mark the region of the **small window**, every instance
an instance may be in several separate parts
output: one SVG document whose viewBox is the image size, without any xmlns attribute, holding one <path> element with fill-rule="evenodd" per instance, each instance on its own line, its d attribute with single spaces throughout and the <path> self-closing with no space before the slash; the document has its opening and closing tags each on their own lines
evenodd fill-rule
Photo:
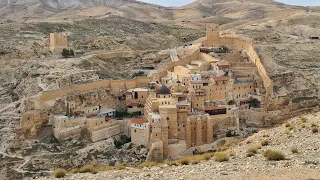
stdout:
<svg viewBox="0 0 320 180">
<path fill-rule="evenodd" d="M 165 118 L 168 120 L 169 120 L 169 117 Z"/>
</svg>

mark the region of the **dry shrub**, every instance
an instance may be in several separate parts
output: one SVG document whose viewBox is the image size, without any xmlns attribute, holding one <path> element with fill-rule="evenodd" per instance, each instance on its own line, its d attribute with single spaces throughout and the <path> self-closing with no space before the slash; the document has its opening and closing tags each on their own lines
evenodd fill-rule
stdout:
<svg viewBox="0 0 320 180">
<path fill-rule="evenodd" d="M 302 123 L 301 126 L 302 128 L 306 128 L 306 124 L 304 123 Z"/>
<path fill-rule="evenodd" d="M 229 153 L 230 158 L 231 157 L 235 156 L 235 154 L 234 150 L 230 150 Z"/>
<path fill-rule="evenodd" d="M 262 146 L 267 146 L 269 143 L 269 141 L 267 140 L 262 140 L 261 143 Z"/>
<path fill-rule="evenodd" d="M 318 128 L 317 127 L 313 127 L 312 129 L 312 133 L 314 133 L 314 134 L 319 132 Z"/>
<path fill-rule="evenodd" d="M 208 160 L 214 156 L 216 154 L 214 153 L 205 153 L 200 156 L 202 156 L 204 160 Z"/>
<path fill-rule="evenodd" d="M 286 127 L 290 127 L 291 126 L 289 122 L 285 122 L 284 125 Z"/>
<path fill-rule="evenodd" d="M 152 161 L 148 161 L 146 162 L 145 162 L 141 164 L 138 165 L 138 167 L 143 168 L 144 167 L 148 167 L 157 166 L 159 163 Z"/>
<path fill-rule="evenodd" d="M 176 161 L 178 163 L 181 165 L 188 165 L 190 162 L 190 158 L 189 157 L 185 157 L 183 158 L 182 158 Z"/>
<path fill-rule="evenodd" d="M 292 147 L 291 150 L 292 153 L 294 154 L 298 153 L 298 149 L 296 147 Z"/>
<path fill-rule="evenodd" d="M 220 162 L 228 161 L 229 159 L 226 153 L 220 152 L 219 152 L 215 154 L 215 161 Z"/>
<path fill-rule="evenodd" d="M 285 158 L 282 152 L 278 151 L 270 150 L 266 150 L 263 155 L 264 155 L 265 158 L 270 161 L 277 161 L 284 160 Z"/>
<path fill-rule="evenodd" d="M 82 173 L 95 172 L 95 167 L 92 165 L 86 165 L 84 166 L 79 169 L 79 173 Z"/>
<path fill-rule="evenodd" d="M 71 169 L 69 172 L 70 174 L 74 174 L 79 173 L 79 170 L 81 169 L 77 168 L 73 168 L 75 169 Z"/>
<path fill-rule="evenodd" d="M 67 170 L 63 169 L 64 168 L 61 168 L 57 169 L 52 173 L 53 177 L 57 178 L 61 178 L 65 177 L 66 173 L 67 175 Z"/>
<path fill-rule="evenodd" d="M 94 172 L 105 171 L 113 170 L 115 168 L 111 166 L 94 166 Z"/>
<path fill-rule="evenodd" d="M 307 118 L 303 117 L 301 117 L 301 121 L 304 123 L 308 122 L 307 121 Z"/>
<path fill-rule="evenodd" d="M 177 162 L 173 161 L 165 161 L 164 164 L 166 164 L 170 166 L 177 166 L 178 165 Z"/>
<path fill-rule="evenodd" d="M 127 167 L 123 164 L 118 164 L 116 168 L 119 170 L 122 170 L 126 168 Z"/>
<path fill-rule="evenodd" d="M 256 146 L 252 146 L 248 148 L 247 153 L 250 153 L 257 154 L 258 149 L 259 149 L 262 147 L 258 145 L 254 145 Z"/>
</svg>

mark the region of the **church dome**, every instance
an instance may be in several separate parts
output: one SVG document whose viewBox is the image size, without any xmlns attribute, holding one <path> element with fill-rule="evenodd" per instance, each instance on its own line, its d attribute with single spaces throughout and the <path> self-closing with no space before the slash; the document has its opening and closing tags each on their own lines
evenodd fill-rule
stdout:
<svg viewBox="0 0 320 180">
<path fill-rule="evenodd" d="M 164 86 L 159 87 L 161 88 L 157 91 L 157 94 L 163 94 L 161 95 L 171 94 L 171 92 L 168 87 L 167 87 L 163 85 Z"/>
</svg>

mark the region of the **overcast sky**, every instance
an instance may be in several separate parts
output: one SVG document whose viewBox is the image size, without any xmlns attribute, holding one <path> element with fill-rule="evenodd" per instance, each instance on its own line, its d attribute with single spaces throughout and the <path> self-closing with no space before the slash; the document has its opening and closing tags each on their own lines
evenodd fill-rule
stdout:
<svg viewBox="0 0 320 180">
<path fill-rule="evenodd" d="M 195 0 L 141 0 L 141 1 L 150 3 L 157 4 L 165 6 L 180 6 L 188 4 L 194 1 Z M 288 4 L 296 5 L 311 6 L 320 6 L 320 0 L 278 0 L 276 1 L 282 2 Z"/>
</svg>

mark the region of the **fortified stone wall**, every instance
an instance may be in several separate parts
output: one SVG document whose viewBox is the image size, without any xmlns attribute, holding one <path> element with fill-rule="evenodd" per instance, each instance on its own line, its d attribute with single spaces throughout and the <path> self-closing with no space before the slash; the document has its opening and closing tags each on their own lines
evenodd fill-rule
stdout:
<svg viewBox="0 0 320 180">
<path fill-rule="evenodd" d="M 120 134 L 121 133 L 120 128 L 120 127 L 119 123 L 108 123 L 107 126 L 109 126 L 101 130 L 96 131 L 89 133 L 91 134 L 91 138 L 92 142 L 96 142 L 104 139 L 108 139 L 109 138 Z"/>
<path fill-rule="evenodd" d="M 194 53 L 187 57 L 176 62 L 169 63 L 164 70 L 159 71 L 151 77 L 138 77 L 128 80 L 106 80 L 84 84 L 78 85 L 73 85 L 56 90 L 43 92 L 39 93 L 37 96 L 30 98 L 25 101 L 26 107 L 24 110 L 22 118 L 20 122 L 22 130 L 26 136 L 35 136 L 43 123 L 49 119 L 48 111 L 55 114 L 67 114 L 68 112 L 66 102 L 74 102 L 75 107 L 78 107 L 84 104 L 87 106 L 96 105 L 104 105 L 117 106 L 120 110 L 124 105 L 118 102 L 115 98 L 111 98 L 111 94 L 117 96 L 123 89 L 132 89 L 140 87 L 147 87 L 150 82 L 158 80 L 162 77 L 165 76 L 168 70 L 173 70 L 174 66 L 189 64 L 192 60 L 200 58 L 199 57 L 200 50 L 198 48 Z M 129 134 L 129 130 L 124 130 Z M 57 44 L 64 44 L 60 42 Z"/>
<path fill-rule="evenodd" d="M 273 84 L 261 60 L 252 44 L 241 39 L 234 37 L 220 37 L 219 34 L 216 29 L 211 27 L 217 27 L 209 24 L 207 27 L 207 39 L 202 44 L 208 47 L 215 46 L 226 46 L 226 47 L 234 50 L 245 51 L 252 62 L 257 68 L 259 74 L 263 81 L 265 89 L 266 89 L 266 95 L 269 99 L 273 97 Z"/>
</svg>

